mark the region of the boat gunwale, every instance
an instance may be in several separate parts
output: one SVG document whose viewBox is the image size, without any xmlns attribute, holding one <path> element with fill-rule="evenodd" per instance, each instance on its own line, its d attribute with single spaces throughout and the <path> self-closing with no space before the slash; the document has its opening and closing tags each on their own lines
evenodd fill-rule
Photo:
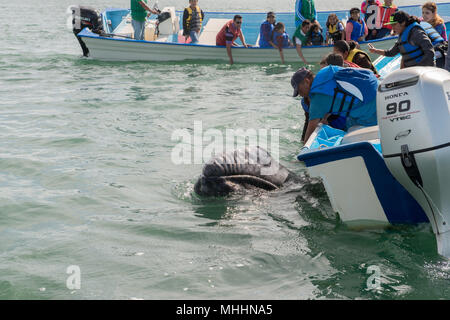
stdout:
<svg viewBox="0 0 450 320">
<path fill-rule="evenodd" d="M 208 11 L 204 11 L 205 15 L 206 13 L 215 14 L 263 14 L 267 14 L 267 12 L 222 12 Z M 325 14 L 334 13 L 348 13 L 350 9 L 346 10 L 333 10 L 321 11 L 317 11 L 317 14 L 321 13 Z M 404 8 L 419 7 L 422 5 L 420 4 L 414 4 L 416 5 L 411 5 L 397 6 L 399 9 Z M 275 14 L 296 14 L 294 13 L 296 12 L 293 11 L 289 12 L 275 12 Z M 448 4 L 449 6 L 450 2 L 442 2 L 440 3 L 436 3 L 437 6 L 444 5 Z M 183 13 L 183 11 L 181 10 L 176 10 L 176 13 Z"/>
<path fill-rule="evenodd" d="M 260 14 L 267 14 L 267 12 L 247 12 L 243 11 L 239 12 L 231 12 L 209 11 L 204 11 L 205 14 L 209 13 L 212 14 L 249 14 L 253 15 Z M 335 10 L 317 11 L 317 14 L 322 13 L 326 14 L 333 13 L 348 13 L 349 9 L 347 10 Z M 105 9 L 105 13 L 106 11 L 127 10 L 131 10 L 129 9 L 109 7 Z M 420 4 L 411 5 L 408 5 L 398 6 L 399 9 L 402 8 L 420 7 L 422 5 Z M 450 0 L 449 2 L 445 2 L 435 3 L 438 7 L 442 5 L 450 5 Z M 295 14 L 295 11 L 291 11 L 289 12 L 275 12 L 275 14 Z M 185 11 L 181 10 L 175 10 L 176 13 L 182 13 Z"/>
<path fill-rule="evenodd" d="M 226 46 L 210 45 L 201 44 L 181 43 L 171 42 L 151 41 L 141 40 L 127 39 L 123 39 L 111 37 L 106 37 L 92 33 L 87 27 L 81 31 L 78 36 L 82 38 L 88 38 L 105 40 L 120 41 L 138 43 L 143 43 L 163 45 L 171 45 L 193 47 L 197 47 L 220 48 L 226 48 Z M 398 38 L 398 35 L 389 37 L 367 41 L 360 42 L 359 44 L 373 43 L 392 40 Z M 278 50 L 271 47 L 266 48 L 262 48 L 258 46 L 245 47 L 243 46 L 237 46 L 233 48 L 232 46 L 233 50 L 238 49 L 266 50 Z M 308 46 L 302 47 L 302 50 L 318 49 L 323 48 L 332 48 L 334 45 L 325 45 L 321 46 Z M 296 47 L 289 47 L 287 48 L 283 48 L 283 50 L 296 50 Z M 86 34 L 87 31 L 90 34 Z"/>
<path fill-rule="evenodd" d="M 303 162 L 307 162 L 311 160 L 315 163 L 314 165 L 322 164 L 328 162 L 324 159 L 324 155 L 332 155 L 344 153 L 348 151 L 353 150 L 358 148 L 365 149 L 369 148 L 374 150 L 379 153 L 372 143 L 368 141 L 358 141 L 350 143 L 342 144 L 335 146 L 330 146 L 325 148 L 317 149 L 304 149 L 297 155 L 296 159 Z M 379 156 L 382 157 L 382 155 Z"/>
</svg>

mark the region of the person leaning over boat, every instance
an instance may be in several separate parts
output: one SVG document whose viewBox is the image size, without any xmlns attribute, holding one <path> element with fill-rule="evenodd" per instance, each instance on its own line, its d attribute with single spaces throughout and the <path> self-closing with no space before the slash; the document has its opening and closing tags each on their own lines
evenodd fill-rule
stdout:
<svg viewBox="0 0 450 320">
<path fill-rule="evenodd" d="M 245 38 L 241 30 L 243 19 L 241 15 L 235 15 L 234 18 L 226 23 L 219 32 L 216 37 L 216 46 L 226 46 L 227 53 L 230 60 L 230 64 L 233 64 L 234 62 L 231 50 L 232 46 L 238 46 L 234 41 L 239 37 L 243 45 L 246 49 L 248 46 L 245 41 Z"/>
<path fill-rule="evenodd" d="M 331 65 L 343 66 L 343 58 L 339 55 L 332 53 L 330 53 L 322 59 L 320 63 L 321 69 Z M 307 126 L 309 121 L 309 117 L 310 101 L 309 97 L 303 97 L 301 100 L 301 105 L 304 111 L 305 120 L 302 133 L 301 139 L 303 142 L 305 137 Z M 327 120 L 329 125 L 334 128 L 342 130 L 345 128 L 346 119 L 344 116 L 336 115 L 330 115 Z"/>
<path fill-rule="evenodd" d="M 151 9 L 147 4 L 147 0 L 131 0 L 130 4 L 132 21 L 132 26 L 134 30 L 134 40 L 143 40 L 144 36 L 146 17 L 148 16 L 147 11 L 154 14 L 160 14 L 155 10 Z"/>
<path fill-rule="evenodd" d="M 351 8 L 350 11 L 351 18 L 347 21 L 345 32 L 346 32 L 346 40 L 348 41 L 353 40 L 359 42 L 364 40 L 368 33 L 368 29 L 366 24 L 363 19 L 360 18 L 360 10 L 357 8 Z"/>
<path fill-rule="evenodd" d="M 316 20 L 317 12 L 315 8 L 315 5 L 313 0 L 296 0 L 295 9 L 295 25 L 297 29 L 300 26 L 304 20 L 310 20 L 308 21 L 313 22 Z"/>
<path fill-rule="evenodd" d="M 392 25 L 394 33 L 400 36 L 392 48 L 388 50 L 375 49 L 370 43 L 369 46 L 369 50 L 373 53 L 390 57 L 395 57 L 399 52 L 402 56 L 401 68 L 417 66 L 435 66 L 435 60 L 434 62 L 435 52 L 431 40 L 423 28 L 419 23 L 418 17 L 412 16 L 403 11 L 399 11 L 391 16 L 389 24 Z"/>
<path fill-rule="evenodd" d="M 335 66 L 327 66 L 319 71 L 316 76 L 307 68 L 302 68 L 295 72 L 291 79 L 291 84 L 294 90 L 293 96 L 295 97 L 299 95 L 309 100 L 309 117 L 306 130 L 303 141 L 307 141 L 310 136 L 314 131 L 319 123 L 323 123 L 328 124 L 328 120 L 330 115 L 345 117 L 345 125 L 343 129 L 347 130 L 351 127 L 356 125 L 365 126 L 373 126 L 377 124 L 376 105 L 376 96 L 378 84 L 377 78 L 371 71 L 366 69 L 346 68 Z"/>
<path fill-rule="evenodd" d="M 372 70 L 378 77 L 378 73 L 376 68 L 373 64 L 368 54 L 357 47 L 357 43 L 353 41 L 348 42 L 340 40 L 334 44 L 333 48 L 333 52 L 341 55 L 344 59 L 346 64 L 350 67 L 357 67 L 364 68 Z"/>
<path fill-rule="evenodd" d="M 198 0 L 189 0 L 189 7 L 184 9 L 183 18 L 183 34 L 185 37 L 185 43 L 190 36 L 191 39 L 191 43 L 194 44 L 199 42 L 199 36 L 202 25 L 204 18 L 204 14 L 198 5 Z"/>
<path fill-rule="evenodd" d="M 276 18 L 274 12 L 268 12 L 267 15 L 267 19 L 261 24 L 260 29 L 259 47 L 264 48 L 268 48 L 272 47 L 270 43 L 268 42 L 271 40 L 271 36 L 274 29 Z"/>
<path fill-rule="evenodd" d="M 293 42 L 296 47 L 297 52 L 299 56 L 305 64 L 309 64 L 308 63 L 305 58 L 302 51 L 302 47 L 310 45 L 310 43 L 308 43 L 309 33 L 311 25 L 311 21 L 307 19 L 302 22 L 302 23 L 296 30 L 293 36 Z"/>
<path fill-rule="evenodd" d="M 269 42 L 274 48 L 279 50 L 281 61 L 283 65 L 285 63 L 283 51 L 283 48 L 287 48 L 292 46 L 291 42 L 289 38 L 289 36 L 285 31 L 285 26 L 282 22 L 278 22 L 275 26 L 273 30 L 271 35 L 271 39 Z"/>
</svg>

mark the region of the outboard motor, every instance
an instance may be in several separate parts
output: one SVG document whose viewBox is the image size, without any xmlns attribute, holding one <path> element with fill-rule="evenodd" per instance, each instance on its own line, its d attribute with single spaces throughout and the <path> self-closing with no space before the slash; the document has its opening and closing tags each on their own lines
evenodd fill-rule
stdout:
<svg viewBox="0 0 450 320">
<path fill-rule="evenodd" d="M 176 14 L 175 8 L 173 7 L 166 7 L 158 14 L 157 21 L 157 32 L 158 36 L 167 36 L 175 34 L 178 34 L 179 30 L 179 20 Z"/>
<path fill-rule="evenodd" d="M 87 6 L 71 6 L 72 16 L 72 26 L 73 32 L 77 38 L 82 48 L 84 57 L 89 55 L 89 51 L 82 39 L 77 35 L 87 26 L 92 32 L 97 33 L 101 33 L 103 30 L 102 20 L 100 15 L 98 11 L 91 7 Z"/>
<path fill-rule="evenodd" d="M 383 157 L 389 169 L 395 178 L 405 187 L 421 206 L 427 215 L 437 239 L 438 253 L 450 259 L 450 107 L 450 73 L 443 69 L 430 67 L 413 67 L 396 71 L 387 76 L 379 86 L 377 96 L 377 113 Z"/>
</svg>

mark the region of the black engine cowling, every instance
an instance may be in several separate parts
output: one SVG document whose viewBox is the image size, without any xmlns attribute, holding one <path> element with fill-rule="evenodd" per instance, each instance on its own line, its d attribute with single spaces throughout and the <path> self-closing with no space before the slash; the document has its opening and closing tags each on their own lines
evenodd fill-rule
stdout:
<svg viewBox="0 0 450 320">
<path fill-rule="evenodd" d="M 88 56 L 89 51 L 85 44 L 82 40 L 78 35 L 85 27 L 89 28 L 92 32 L 97 33 L 101 33 L 103 30 L 103 26 L 101 16 L 94 8 L 87 6 L 71 6 L 72 16 L 72 26 L 73 32 L 77 38 L 83 51 L 83 56 Z"/>
<path fill-rule="evenodd" d="M 87 6 L 71 6 L 72 14 L 72 21 L 73 33 L 77 34 L 86 27 L 90 28 L 94 32 L 98 32 L 103 29 L 101 16 L 94 8 Z"/>
</svg>

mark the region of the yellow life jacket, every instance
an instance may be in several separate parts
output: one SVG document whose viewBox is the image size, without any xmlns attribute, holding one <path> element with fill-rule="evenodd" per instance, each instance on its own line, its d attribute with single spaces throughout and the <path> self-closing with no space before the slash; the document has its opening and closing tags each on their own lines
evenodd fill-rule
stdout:
<svg viewBox="0 0 450 320">
<path fill-rule="evenodd" d="M 339 22 L 334 25 L 331 25 L 331 23 L 328 27 L 328 30 L 329 34 L 333 34 L 337 32 L 337 27 Z"/>
<path fill-rule="evenodd" d="M 365 52 L 361 50 L 354 48 L 356 49 L 351 50 L 348 55 L 347 60 L 351 62 L 355 62 L 353 60 L 355 56 L 357 53 L 361 53 L 367 57 L 371 63 L 372 63 L 372 62 L 369 55 Z"/>
<path fill-rule="evenodd" d="M 350 50 L 350 51 L 348 56 L 346 60 L 354 63 L 353 59 L 357 53 L 360 53 L 367 57 L 369 61 L 371 66 L 372 66 L 372 72 L 373 70 L 375 74 L 378 74 L 376 69 L 370 57 L 365 51 L 361 50 L 354 48 L 356 49 Z"/>
<path fill-rule="evenodd" d="M 185 9 L 188 11 L 188 18 L 186 20 L 187 25 L 189 28 L 190 22 L 192 19 L 193 11 L 191 7 L 190 6 Z M 203 21 L 200 7 L 198 6 L 196 6 L 196 10 L 198 14 L 200 20 L 200 24 L 202 24 Z"/>
</svg>

